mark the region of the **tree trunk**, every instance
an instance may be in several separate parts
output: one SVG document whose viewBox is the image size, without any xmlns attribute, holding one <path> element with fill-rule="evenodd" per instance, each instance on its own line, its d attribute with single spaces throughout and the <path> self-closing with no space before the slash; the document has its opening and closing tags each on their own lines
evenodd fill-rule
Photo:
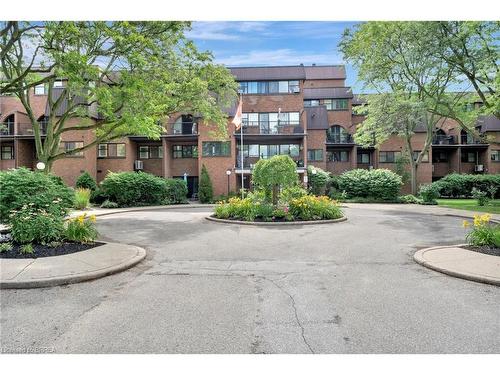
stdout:
<svg viewBox="0 0 500 375">
<path fill-rule="evenodd" d="M 273 187 L 272 196 L 272 202 L 274 206 L 277 206 L 278 202 L 278 185 L 274 185 Z"/>
<path fill-rule="evenodd" d="M 412 162 L 411 165 L 411 194 L 416 195 L 417 195 L 418 192 L 417 187 L 417 174 L 418 164 L 417 164 L 414 162 Z"/>
</svg>

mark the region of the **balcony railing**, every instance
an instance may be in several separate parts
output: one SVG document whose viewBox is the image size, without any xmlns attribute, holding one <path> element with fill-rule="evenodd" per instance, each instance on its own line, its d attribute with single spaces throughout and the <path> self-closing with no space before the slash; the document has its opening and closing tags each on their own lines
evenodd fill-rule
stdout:
<svg viewBox="0 0 500 375">
<path fill-rule="evenodd" d="M 432 144 L 435 145 L 456 145 L 457 143 L 457 137 L 453 135 L 437 135 L 433 137 Z"/>
<path fill-rule="evenodd" d="M 354 140 L 351 134 L 327 134 L 327 138 L 326 142 L 328 143 L 339 144 L 354 144 Z"/>
<path fill-rule="evenodd" d="M 481 139 L 477 139 L 470 135 L 467 135 L 463 134 L 465 135 L 461 135 L 461 144 L 468 144 L 466 145 L 474 144 L 484 144 L 488 143 L 486 141 Z"/>
<path fill-rule="evenodd" d="M 14 123 L 10 122 L 8 123 L 0 123 L 0 136 L 9 136 L 14 135 Z"/>
<path fill-rule="evenodd" d="M 261 159 L 257 157 L 245 157 L 243 161 L 243 168 L 246 169 L 253 169 L 254 165 Z M 304 166 L 304 160 L 300 157 L 292 157 L 292 158 L 296 164 L 297 168 L 303 168 Z M 237 158 L 236 163 L 236 168 L 241 169 L 241 160 Z"/>
<path fill-rule="evenodd" d="M 167 135 L 197 135 L 198 133 L 198 124 L 195 122 L 181 122 L 183 123 L 178 123 L 168 124 L 167 127 Z"/>
<path fill-rule="evenodd" d="M 278 121 L 257 122 L 248 121 L 243 123 L 243 133 L 246 134 L 274 135 L 283 135 L 304 134 L 304 130 L 300 122 L 286 123 Z"/>
<path fill-rule="evenodd" d="M 34 135 L 33 125 L 30 123 L 18 123 L 17 130 L 17 135 L 30 136 Z M 46 135 L 47 129 L 47 123 L 45 122 L 41 122 L 40 124 L 39 122 L 41 135 Z"/>
</svg>

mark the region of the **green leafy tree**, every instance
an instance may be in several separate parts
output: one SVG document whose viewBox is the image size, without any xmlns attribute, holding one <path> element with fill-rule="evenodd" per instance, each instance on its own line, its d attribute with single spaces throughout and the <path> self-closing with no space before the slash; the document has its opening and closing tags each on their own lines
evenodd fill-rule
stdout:
<svg viewBox="0 0 500 375">
<path fill-rule="evenodd" d="M 213 188 L 211 180 L 208 172 L 204 164 L 202 167 L 200 179 L 199 183 L 198 196 L 201 203 L 211 203 L 213 200 Z"/>
<path fill-rule="evenodd" d="M 256 187 L 265 191 L 267 196 L 268 195 L 272 194 L 272 201 L 273 205 L 277 205 L 279 197 L 280 188 L 288 188 L 298 183 L 298 175 L 296 171 L 296 163 L 287 155 L 277 155 L 267 159 L 260 159 L 255 165 L 252 175 L 252 179 L 253 183 Z"/>
<path fill-rule="evenodd" d="M 0 22 L 0 94 L 10 94 L 19 97 L 33 127 L 37 159 L 46 163 L 49 172 L 53 162 L 70 154 L 81 152 L 97 144 L 126 136 L 139 134 L 157 140 L 164 129 L 157 125 L 176 112 L 188 112 L 200 114 L 207 123 L 213 123 L 223 130 L 228 118 L 223 109 L 235 100 L 237 85 L 229 71 L 223 66 L 214 64 L 212 54 L 199 51 L 184 35 L 191 25 L 187 22 L 61 22 L 36 23 L 26 22 Z M 45 84 L 48 91 L 46 134 L 42 142 L 42 130 L 34 111 L 29 93 L 35 86 Z M 82 147 L 69 151 L 60 149 L 61 137 L 65 132 L 93 130 L 93 140 Z M 54 81 L 63 80 L 63 87 L 54 88 Z"/>
</svg>

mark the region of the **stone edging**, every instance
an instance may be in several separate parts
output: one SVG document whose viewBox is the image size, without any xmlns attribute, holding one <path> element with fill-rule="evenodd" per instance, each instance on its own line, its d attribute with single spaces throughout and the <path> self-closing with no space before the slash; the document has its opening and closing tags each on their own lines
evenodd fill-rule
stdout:
<svg viewBox="0 0 500 375">
<path fill-rule="evenodd" d="M 254 222 L 234 220 L 221 219 L 210 216 L 205 217 L 205 219 L 210 221 L 229 224 L 251 225 L 256 226 L 275 226 L 306 225 L 325 224 L 341 222 L 348 220 L 346 216 L 337 219 L 325 220 L 305 221 L 283 222 Z"/>
<path fill-rule="evenodd" d="M 110 245 L 115 246 L 126 247 L 136 251 L 135 255 L 119 262 L 119 263 L 101 267 L 96 266 L 94 270 L 77 273 L 70 275 L 65 275 L 34 279 L 20 280 L 0 280 L 0 289 L 23 289 L 49 287 L 60 285 L 72 284 L 96 279 L 126 270 L 140 263 L 146 256 L 146 250 L 140 247 L 126 244 L 114 243 L 106 243 L 105 241 L 104 245 L 94 248 L 75 253 L 51 257 L 35 258 L 32 260 L 42 259 L 46 260 L 53 257 L 57 263 L 58 258 L 62 260 L 63 257 L 70 257 L 76 254 L 88 252 L 94 249 L 99 249 L 99 251 L 106 250 L 106 246 Z M 2 263 L 2 267 L 8 267 L 8 262 L 12 261 L 27 260 L 25 259 L 1 259 Z M 27 269 L 31 263 L 15 276 L 14 279 Z"/>
<path fill-rule="evenodd" d="M 419 264 L 432 270 L 446 274 L 450 276 L 456 277 L 472 281 L 495 285 L 500 287 L 500 279 L 494 278 L 484 275 L 477 274 L 470 272 L 461 272 L 457 271 L 444 267 L 438 265 L 434 262 L 429 261 L 424 258 L 424 254 L 429 251 L 448 248 L 462 248 L 468 244 L 457 244 L 459 245 L 443 246 L 437 246 L 423 249 L 419 250 L 415 253 L 413 257 L 415 261 Z M 469 251 L 471 250 L 463 249 Z"/>
</svg>

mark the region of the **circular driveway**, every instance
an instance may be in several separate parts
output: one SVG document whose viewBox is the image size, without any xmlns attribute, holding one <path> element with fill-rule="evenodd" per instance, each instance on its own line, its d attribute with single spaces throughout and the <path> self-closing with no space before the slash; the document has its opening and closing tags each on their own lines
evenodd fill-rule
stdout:
<svg viewBox="0 0 500 375">
<path fill-rule="evenodd" d="M 418 207 L 396 205 L 354 205 L 344 210 L 350 220 L 329 225 L 262 227 L 216 223 L 205 220 L 211 209 L 199 208 L 129 212 L 100 217 L 97 224 L 104 240 L 133 244 L 148 249 L 146 261 L 131 270 L 87 283 L 35 290 L 2 291 L 1 310 L 2 348 L 31 346 L 52 348 L 55 352 L 98 353 L 134 352 L 145 353 L 500 353 L 500 288 L 458 279 L 424 268 L 413 261 L 412 254 L 421 247 L 462 243 L 465 237 L 460 218 L 423 213 Z"/>
</svg>

